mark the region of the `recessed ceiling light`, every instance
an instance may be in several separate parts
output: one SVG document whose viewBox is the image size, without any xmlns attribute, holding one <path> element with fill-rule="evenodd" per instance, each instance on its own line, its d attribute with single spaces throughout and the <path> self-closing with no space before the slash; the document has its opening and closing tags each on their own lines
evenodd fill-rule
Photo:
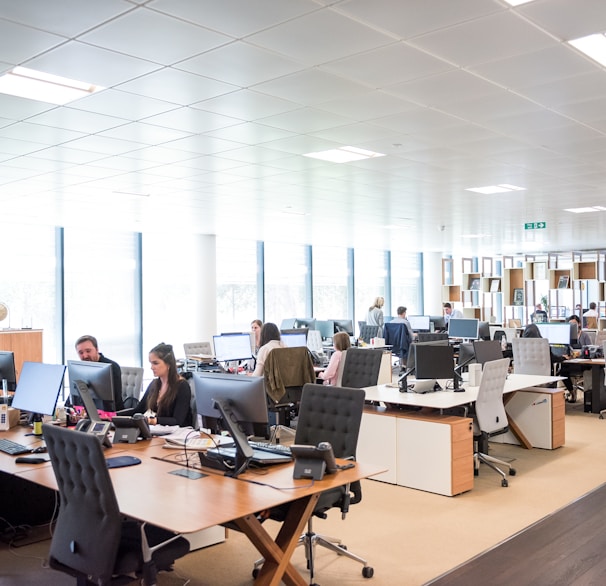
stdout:
<svg viewBox="0 0 606 586">
<path fill-rule="evenodd" d="M 600 206 L 593 206 L 589 207 L 584 207 L 574 208 L 564 209 L 564 211 L 566 211 L 574 213 L 587 213 L 601 211 L 606 211 L 606 207 Z"/>
<path fill-rule="evenodd" d="M 305 154 L 303 156 L 314 158 L 330 162 L 339 163 L 343 163 L 372 158 L 382 157 L 386 155 L 350 146 L 346 146 L 330 150 Z"/>
<path fill-rule="evenodd" d="M 516 186 L 508 184 L 501 184 L 495 185 L 482 187 L 470 188 L 466 188 L 466 190 L 483 194 L 492 194 L 509 192 L 516 191 L 522 191 L 526 189 L 526 188 Z"/>
<path fill-rule="evenodd" d="M 606 66 L 606 36 L 602 33 L 598 33 L 575 39 L 567 42 L 589 57 L 602 65 Z"/>
<path fill-rule="evenodd" d="M 19 66 L 8 72 L 0 77 L 0 93 L 2 93 L 58 105 L 62 105 L 104 89 L 103 87 L 37 71 Z"/>
<path fill-rule="evenodd" d="M 512 6 L 516 6 L 528 3 L 533 1 L 535 0 L 505 0 L 505 2 Z"/>
</svg>

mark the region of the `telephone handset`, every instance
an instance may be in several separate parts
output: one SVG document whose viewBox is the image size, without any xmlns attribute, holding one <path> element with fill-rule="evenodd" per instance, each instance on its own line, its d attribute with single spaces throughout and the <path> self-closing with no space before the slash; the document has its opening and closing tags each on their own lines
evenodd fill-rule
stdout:
<svg viewBox="0 0 606 586">
<path fill-rule="evenodd" d="M 80 431 L 92 434 L 99 438 L 103 446 L 108 447 L 113 447 L 107 435 L 110 429 L 111 423 L 104 421 L 92 421 L 88 419 L 83 419 L 78 422 L 75 428 L 76 431 Z"/>
<path fill-rule="evenodd" d="M 150 439 L 152 436 L 146 417 L 142 414 L 138 413 L 131 417 L 127 416 L 116 416 L 112 418 L 112 422 L 115 426 L 114 443 L 136 443 L 139 437 L 143 439 Z"/>
<path fill-rule="evenodd" d="M 301 445 L 295 444 L 291 446 L 291 453 L 295 460 L 295 464 L 293 476 L 295 479 L 306 478 L 312 478 L 316 480 L 321 480 L 325 473 L 335 473 L 339 468 L 336 462 L 332 447 L 329 442 L 320 442 L 317 446 L 309 445 Z"/>
</svg>

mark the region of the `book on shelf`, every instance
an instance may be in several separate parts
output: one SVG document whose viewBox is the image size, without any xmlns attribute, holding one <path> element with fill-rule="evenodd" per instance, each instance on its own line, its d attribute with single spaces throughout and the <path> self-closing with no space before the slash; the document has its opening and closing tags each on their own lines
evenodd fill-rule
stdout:
<svg viewBox="0 0 606 586">
<path fill-rule="evenodd" d="M 558 285 L 558 289 L 564 289 L 568 288 L 569 278 L 568 276 L 563 275 L 559 277 Z"/>
<path fill-rule="evenodd" d="M 475 291 L 479 291 L 480 289 L 480 279 L 478 278 L 473 278 L 470 283 L 470 290 Z"/>
<path fill-rule="evenodd" d="M 490 285 L 490 292 L 499 292 L 500 290 L 500 280 L 498 279 L 492 279 Z"/>
</svg>

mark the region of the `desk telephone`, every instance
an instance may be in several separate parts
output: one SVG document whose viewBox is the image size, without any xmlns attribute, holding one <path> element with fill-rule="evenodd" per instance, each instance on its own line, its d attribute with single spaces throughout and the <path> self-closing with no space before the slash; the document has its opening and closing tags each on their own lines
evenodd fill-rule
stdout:
<svg viewBox="0 0 606 586">
<path fill-rule="evenodd" d="M 314 351 L 310 351 L 312 357 L 312 361 L 315 366 L 322 366 L 325 364 L 325 360 L 323 358 L 319 353 Z"/>
<path fill-rule="evenodd" d="M 295 459 L 295 463 L 293 475 L 294 479 L 308 478 L 312 478 L 316 480 L 321 480 L 325 473 L 335 473 L 339 468 L 336 462 L 332 447 L 329 442 L 320 442 L 317 446 L 309 445 L 301 445 L 295 444 L 291 446 L 291 454 Z"/>
<path fill-rule="evenodd" d="M 92 421 L 89 419 L 83 419 L 78 422 L 75 428 L 76 431 L 80 431 L 92 434 L 99 438 L 103 446 L 108 447 L 113 447 L 107 435 L 110 429 L 111 423 L 104 421 Z"/>
</svg>

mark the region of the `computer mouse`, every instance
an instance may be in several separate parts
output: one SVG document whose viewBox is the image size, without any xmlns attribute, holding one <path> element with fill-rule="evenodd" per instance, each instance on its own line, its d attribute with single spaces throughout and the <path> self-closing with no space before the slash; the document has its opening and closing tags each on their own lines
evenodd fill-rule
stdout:
<svg viewBox="0 0 606 586">
<path fill-rule="evenodd" d="M 32 453 L 36 454 L 39 453 L 46 453 L 47 451 L 47 450 L 46 446 L 41 446 L 32 450 Z"/>
<path fill-rule="evenodd" d="M 22 463 L 35 464 L 39 464 L 44 463 L 48 461 L 47 459 L 40 457 L 24 456 L 20 456 L 16 458 L 15 462 L 19 464 Z"/>
</svg>

